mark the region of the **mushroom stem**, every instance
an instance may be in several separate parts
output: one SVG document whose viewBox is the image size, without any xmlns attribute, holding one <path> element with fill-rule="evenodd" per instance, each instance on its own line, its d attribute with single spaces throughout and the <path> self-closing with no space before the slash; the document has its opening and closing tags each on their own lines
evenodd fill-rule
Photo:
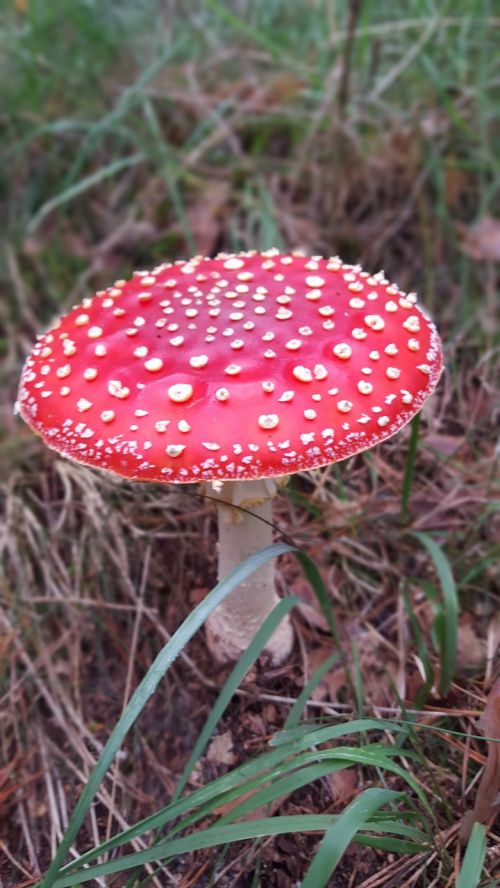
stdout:
<svg viewBox="0 0 500 888">
<path fill-rule="evenodd" d="M 272 543 L 272 500 L 276 492 L 276 483 L 271 480 L 261 480 L 224 483 L 218 496 L 219 546 L 218 575 L 219 580 L 226 576 L 243 560 L 257 550 Z M 268 561 L 235 589 L 217 608 L 206 622 L 207 643 L 212 653 L 219 662 L 235 661 L 247 647 L 266 618 L 280 600 L 275 589 L 274 561 Z M 293 632 L 290 620 L 287 615 L 269 640 L 265 649 L 275 664 L 282 662 L 290 653 L 293 643 Z"/>
</svg>

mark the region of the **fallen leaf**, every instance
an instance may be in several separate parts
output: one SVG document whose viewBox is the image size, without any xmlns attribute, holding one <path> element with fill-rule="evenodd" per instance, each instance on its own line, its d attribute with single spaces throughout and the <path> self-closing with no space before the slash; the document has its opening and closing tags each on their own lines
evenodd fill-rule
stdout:
<svg viewBox="0 0 500 888">
<path fill-rule="evenodd" d="M 492 687 L 488 696 L 483 714 L 478 722 L 478 727 L 487 739 L 488 754 L 486 763 L 478 789 L 473 810 L 467 813 L 463 820 L 460 835 L 462 842 L 467 842 L 475 822 L 486 824 L 497 815 L 500 810 L 500 742 L 495 742 L 500 740 L 500 679 L 498 679 Z"/>
<path fill-rule="evenodd" d="M 207 760 L 213 764 L 218 765 L 226 765 L 230 766 L 234 764 L 236 760 L 234 752 L 233 741 L 231 731 L 228 731 L 215 737 L 210 744 L 207 750 Z"/>
<path fill-rule="evenodd" d="M 347 768 L 343 770 L 330 773 L 326 777 L 332 800 L 337 803 L 344 805 L 357 792 L 358 782 L 358 776 L 355 768 Z"/>
<path fill-rule="evenodd" d="M 484 640 L 478 637 L 469 615 L 464 615 L 460 622 L 458 630 L 457 661 L 457 665 L 462 668 L 481 666 L 484 662 L 486 657 L 486 646 Z"/>
<path fill-rule="evenodd" d="M 463 231 L 462 249 L 475 260 L 480 261 L 500 262 L 500 221 L 492 217 L 485 216 L 472 226 Z"/>
</svg>

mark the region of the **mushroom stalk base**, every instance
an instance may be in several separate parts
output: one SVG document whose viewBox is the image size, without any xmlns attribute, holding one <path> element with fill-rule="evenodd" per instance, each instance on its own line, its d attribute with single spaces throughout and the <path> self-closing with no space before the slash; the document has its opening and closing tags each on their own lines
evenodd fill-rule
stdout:
<svg viewBox="0 0 500 888">
<path fill-rule="evenodd" d="M 218 579 L 224 578 L 243 560 L 257 550 L 272 543 L 272 498 L 275 492 L 275 484 L 263 481 L 247 481 L 242 485 L 231 482 L 223 485 L 218 506 L 219 532 L 219 550 Z M 217 608 L 206 622 L 207 644 L 218 662 L 229 662 L 238 659 L 247 648 L 266 618 L 280 600 L 275 589 L 274 562 L 270 560 L 238 586 Z M 288 614 L 270 638 L 265 650 L 271 657 L 273 664 L 279 664 L 288 656 L 293 645 L 293 631 Z M 246 512 L 234 507 L 235 503 L 252 511 Z"/>
</svg>

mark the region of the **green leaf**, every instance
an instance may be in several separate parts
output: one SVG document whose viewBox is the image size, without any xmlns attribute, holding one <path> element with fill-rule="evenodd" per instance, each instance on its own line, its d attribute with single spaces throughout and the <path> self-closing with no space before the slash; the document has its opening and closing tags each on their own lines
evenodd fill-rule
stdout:
<svg viewBox="0 0 500 888">
<path fill-rule="evenodd" d="M 317 667 L 310 679 L 303 689 L 293 705 L 288 716 L 285 721 L 284 726 L 284 731 L 297 727 L 301 718 L 308 701 L 324 676 L 328 671 L 339 659 L 339 654 L 333 654 Z"/>
<path fill-rule="evenodd" d="M 300 600 L 297 596 L 289 596 L 280 601 L 266 619 L 263 625 L 258 631 L 247 649 L 242 655 L 229 676 L 204 726 L 180 778 L 171 802 L 177 801 L 186 785 L 193 768 L 203 752 L 212 735 L 216 725 L 222 716 L 230 701 L 234 692 L 247 672 L 255 662 L 273 633 L 283 618 Z"/>
<path fill-rule="evenodd" d="M 486 851 L 486 829 L 484 825 L 476 822 L 473 827 L 464 857 L 457 884 L 457 888 L 476 888 L 480 880 Z"/>
<path fill-rule="evenodd" d="M 439 580 L 443 599 L 439 605 L 434 627 L 439 646 L 441 673 L 439 689 L 441 696 L 445 696 L 451 684 L 455 670 L 457 648 L 458 626 L 458 600 L 454 578 L 448 559 L 438 544 L 428 535 L 422 532 L 415 532 L 411 534 L 420 541 L 433 560 Z"/>
<path fill-rule="evenodd" d="M 243 561 L 225 578 L 219 583 L 191 613 L 160 652 L 132 696 L 128 705 L 112 732 L 93 770 L 77 804 L 56 854 L 39 888 L 51 888 L 68 851 L 84 819 L 94 797 L 125 737 L 168 669 L 191 638 L 217 606 L 245 579 L 267 561 L 293 549 L 288 544 L 278 543 L 259 550 Z"/>
<path fill-rule="evenodd" d="M 328 830 L 322 840 L 315 856 L 307 871 L 302 883 L 302 888 L 324 888 L 335 870 L 350 842 L 366 821 L 378 808 L 387 803 L 401 797 L 401 793 L 383 789 L 370 788 L 366 790 L 348 806 L 344 812 Z"/>
<path fill-rule="evenodd" d="M 221 826 L 215 826 L 172 840 L 166 840 L 148 849 L 128 855 L 120 859 L 97 865 L 82 871 L 62 876 L 53 882 L 53 888 L 68 888 L 72 886 L 158 860 L 165 860 L 200 849 L 213 847 L 254 838 L 300 832 L 325 831 L 341 819 L 332 815 L 291 815 L 252 820 L 246 822 Z M 368 793 L 378 793 L 380 800 L 377 805 L 366 806 L 374 810 L 381 805 L 404 794 L 379 789 L 365 791 L 364 795 Z M 378 829 L 378 825 L 371 824 L 372 829 Z"/>
</svg>

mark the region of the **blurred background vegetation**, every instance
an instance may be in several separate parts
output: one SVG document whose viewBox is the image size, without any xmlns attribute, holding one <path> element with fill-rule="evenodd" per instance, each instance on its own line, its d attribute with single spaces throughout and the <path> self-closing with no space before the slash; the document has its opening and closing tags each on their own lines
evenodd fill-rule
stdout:
<svg viewBox="0 0 500 888">
<path fill-rule="evenodd" d="M 374 272 L 381 268 L 404 289 L 416 290 L 434 317 L 445 342 L 447 373 L 425 416 L 415 460 L 420 474 L 412 489 L 411 528 L 434 532 L 460 595 L 459 670 L 448 705 L 469 711 L 480 705 L 495 673 L 494 656 L 498 641 L 498 497 L 495 425 L 498 420 L 498 273 L 500 258 L 500 9 L 491 0 L 199 0 L 0 0 L 0 256 L 2 380 L 0 458 L 3 510 L 0 528 L 3 723 L 0 728 L 6 813 L 17 799 L 18 813 L 2 827 L 8 887 L 43 870 L 65 826 L 64 794 L 74 797 L 133 684 L 165 640 L 164 626 L 174 625 L 215 577 L 211 506 L 165 487 L 134 488 L 79 470 L 50 454 L 12 414 L 21 364 L 35 336 L 59 312 L 110 281 L 163 260 L 227 250 L 278 247 L 341 257 Z M 414 590 L 421 631 L 430 639 L 433 568 L 416 540 L 396 530 L 408 442 L 404 434 L 373 453 L 304 478 L 280 505 L 280 526 L 297 534 L 315 556 L 336 601 L 341 630 L 359 616 L 397 649 L 396 627 L 384 623 L 404 576 L 427 572 L 427 581 Z M 202 708 L 189 724 L 184 717 L 204 689 L 200 670 L 188 659 L 131 743 L 126 773 L 118 788 L 122 817 L 135 817 L 167 791 L 191 747 Z M 428 757 L 439 761 L 442 795 L 459 793 L 453 775 L 461 772 L 463 751 L 436 740 Z M 417 688 L 413 641 L 396 658 L 398 692 L 411 703 Z M 362 636 L 357 704 L 374 702 L 369 674 L 377 657 L 371 647 L 365 672 Z M 269 690 L 301 693 L 300 672 L 271 677 Z M 140 637 L 133 636 L 138 604 L 148 589 Z M 281 724 L 280 709 L 264 717 L 263 735 Z M 111 823 L 114 797 L 101 797 L 101 818 Z M 439 671 L 439 641 L 428 639 L 429 659 Z M 443 830 L 455 821 L 445 803 L 439 810 Z M 88 827 L 87 842 L 98 841 L 100 817 Z M 385 704 L 397 702 L 388 684 Z M 471 730 L 465 716 L 454 727 Z"/>
</svg>

